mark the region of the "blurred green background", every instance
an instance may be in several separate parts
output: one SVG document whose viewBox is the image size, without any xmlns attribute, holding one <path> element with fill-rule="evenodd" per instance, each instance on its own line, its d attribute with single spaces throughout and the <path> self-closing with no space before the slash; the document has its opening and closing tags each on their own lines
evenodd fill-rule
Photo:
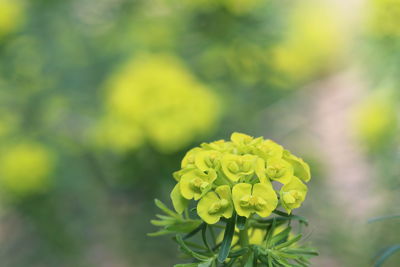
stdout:
<svg viewBox="0 0 400 267">
<path fill-rule="evenodd" d="M 170 266 L 180 261 L 177 247 L 169 237 L 151 238 L 145 234 L 157 230 L 148 222 L 157 212 L 152 199 L 158 198 L 167 203 L 174 182 L 171 173 L 179 168 L 180 160 L 189 148 L 203 142 L 229 137 L 234 130 L 275 140 L 310 162 L 313 175 L 308 199 L 299 211 L 311 221 L 307 238 L 322 254 L 313 260 L 314 266 L 370 266 L 374 257 L 381 249 L 400 242 L 399 220 L 367 224 L 367 220 L 373 217 L 399 213 L 400 165 L 399 115 L 400 87 L 400 0 L 353 0 L 349 1 L 269 0 L 0 0 L 0 265 L 5 267 L 90 266 L 118 267 L 133 266 Z M 384 266 L 398 266 L 398 255 L 389 260 Z"/>
</svg>

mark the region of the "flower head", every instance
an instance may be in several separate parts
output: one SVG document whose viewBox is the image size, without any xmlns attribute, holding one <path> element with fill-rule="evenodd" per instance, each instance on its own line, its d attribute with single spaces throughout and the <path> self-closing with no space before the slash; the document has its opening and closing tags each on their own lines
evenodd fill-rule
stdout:
<svg viewBox="0 0 400 267">
<path fill-rule="evenodd" d="M 245 134 L 233 133 L 230 141 L 220 140 L 209 143 L 205 143 L 188 151 L 181 162 L 181 169 L 173 173 L 177 184 L 171 193 L 171 197 L 175 210 L 181 214 L 187 207 L 190 199 L 199 200 L 197 207 L 197 214 L 207 223 L 212 224 L 218 222 L 221 217 L 230 218 L 234 210 L 240 216 L 249 217 L 253 214 L 257 214 L 262 217 L 268 217 L 278 204 L 278 197 L 273 187 L 272 180 L 283 184 L 280 194 L 280 200 L 283 207 L 290 213 L 292 209 L 299 207 L 304 200 L 307 187 L 302 181 L 310 181 L 310 167 L 301 159 L 293 155 L 278 144 L 270 140 L 265 140 L 261 137 L 255 138 Z"/>
<path fill-rule="evenodd" d="M 282 187 L 280 193 L 281 203 L 282 205 L 288 213 L 290 213 L 292 209 L 299 208 L 302 203 L 305 199 L 307 192 L 307 188 L 301 181 L 301 180 L 296 177 L 293 177 L 290 183 L 287 184 Z"/>
<path fill-rule="evenodd" d="M 284 184 L 287 184 L 292 178 L 294 173 L 293 166 L 285 160 L 277 158 L 271 158 L 267 160 L 266 174 L 271 180 L 275 180 Z"/>
</svg>

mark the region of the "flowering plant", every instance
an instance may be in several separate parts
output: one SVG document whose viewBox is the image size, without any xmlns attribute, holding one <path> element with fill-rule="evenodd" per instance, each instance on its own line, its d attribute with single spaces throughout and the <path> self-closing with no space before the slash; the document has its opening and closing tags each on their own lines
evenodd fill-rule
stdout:
<svg viewBox="0 0 400 267">
<path fill-rule="evenodd" d="M 175 265 L 178 266 L 233 266 L 303 266 L 309 266 L 308 258 L 317 254 L 315 250 L 298 244 L 302 234 L 293 235 L 291 225 L 292 221 L 298 221 L 300 226 L 308 223 L 305 218 L 291 214 L 293 209 L 299 208 L 307 196 L 307 187 L 305 183 L 309 181 L 311 177 L 309 165 L 272 140 L 266 140 L 261 137 L 256 138 L 240 133 L 233 133 L 230 141 L 221 140 L 203 144 L 188 151 L 181 163 L 181 169 L 172 174 L 177 182 L 170 195 L 175 212 L 156 199 L 156 205 L 167 214 L 158 216 L 160 220 L 152 220 L 153 225 L 164 227 L 160 231 L 149 235 L 175 234 L 175 239 L 184 253 L 193 258 L 193 263 Z M 201 232 L 203 245 L 191 242 L 188 239 Z M 191 200 L 195 201 L 195 207 L 191 208 Z M 280 211 L 279 207 L 283 208 L 286 212 Z"/>
</svg>

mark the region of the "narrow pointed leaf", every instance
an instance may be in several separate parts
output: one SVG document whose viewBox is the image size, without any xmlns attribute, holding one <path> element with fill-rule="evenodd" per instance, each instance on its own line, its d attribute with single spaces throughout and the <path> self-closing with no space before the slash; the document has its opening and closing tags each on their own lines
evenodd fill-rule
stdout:
<svg viewBox="0 0 400 267">
<path fill-rule="evenodd" d="M 228 258 L 233 258 L 241 256 L 247 253 L 250 250 L 247 248 L 240 248 L 242 249 L 238 249 L 230 252 L 228 256 Z"/>
<path fill-rule="evenodd" d="M 254 267 L 254 253 L 255 252 L 251 251 L 249 256 L 244 266 L 245 267 Z"/>
<path fill-rule="evenodd" d="M 167 214 L 178 219 L 182 217 L 181 216 L 168 208 L 166 205 L 159 200 L 157 199 L 153 200 L 155 201 L 156 206 L 166 213 Z"/>
<path fill-rule="evenodd" d="M 394 245 L 386 249 L 381 255 L 375 262 L 374 266 L 376 267 L 380 267 L 389 257 L 398 251 L 400 251 L 400 244 L 396 245 Z"/>
<path fill-rule="evenodd" d="M 271 242 L 271 244 L 275 245 L 281 242 L 286 242 L 290 232 L 292 228 L 290 226 L 286 228 L 284 230 L 278 234 L 272 237 Z"/>
<path fill-rule="evenodd" d="M 183 251 L 187 254 L 199 260 L 204 261 L 208 260 L 210 258 L 206 256 L 193 251 L 187 246 L 180 235 L 176 235 L 176 240 L 180 246 Z"/>
<path fill-rule="evenodd" d="M 184 240 L 189 238 L 193 236 L 201 230 L 202 230 L 203 226 L 204 223 L 200 225 L 189 233 L 183 237 Z"/>
<path fill-rule="evenodd" d="M 288 214 L 284 212 L 277 210 L 275 210 L 272 212 L 280 216 L 285 217 L 291 220 L 297 220 L 302 223 L 306 225 L 307 227 L 308 225 L 309 224 L 307 219 L 301 216 L 290 214 Z"/>
<path fill-rule="evenodd" d="M 207 232 L 206 234 L 207 228 L 207 224 L 202 224 L 203 228 L 202 226 L 202 239 L 204 244 L 211 253 L 212 250 L 209 244 L 208 245 L 207 236 Z"/>
<path fill-rule="evenodd" d="M 275 219 L 273 219 L 272 223 L 267 232 L 265 239 L 266 247 L 269 248 L 271 241 L 272 236 L 275 229 L 276 223 Z"/>
<path fill-rule="evenodd" d="M 392 219 L 400 219 L 400 215 L 389 215 L 387 216 L 383 216 L 372 218 L 368 220 L 368 223 L 372 223 L 385 220 Z"/>
<path fill-rule="evenodd" d="M 279 245 L 275 246 L 275 249 L 279 250 L 279 249 L 290 246 L 291 245 L 301 239 L 302 235 L 300 234 L 291 239 Z"/>
<path fill-rule="evenodd" d="M 234 233 L 235 227 L 236 218 L 236 214 L 233 214 L 233 215 L 228 222 L 225 229 L 223 241 L 222 241 L 218 257 L 218 261 L 221 263 L 224 262 L 228 255 L 230 251 L 232 241 Z"/>
</svg>

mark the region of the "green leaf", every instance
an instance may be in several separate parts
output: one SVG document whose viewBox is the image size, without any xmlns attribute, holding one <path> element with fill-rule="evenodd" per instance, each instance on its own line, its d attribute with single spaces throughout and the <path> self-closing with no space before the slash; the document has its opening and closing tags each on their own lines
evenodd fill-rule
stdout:
<svg viewBox="0 0 400 267">
<path fill-rule="evenodd" d="M 313 256 L 317 256 L 320 254 L 317 251 L 312 248 L 285 248 L 285 249 L 281 251 L 284 251 L 286 253 L 296 254 L 298 255 Z"/>
<path fill-rule="evenodd" d="M 209 259 L 209 260 L 205 262 L 199 263 L 198 267 L 207 267 L 211 266 L 212 262 L 213 264 L 214 259 L 212 258 Z"/>
<path fill-rule="evenodd" d="M 203 223 L 199 220 L 183 220 L 181 221 L 176 221 L 176 222 L 165 227 L 166 229 L 172 232 L 188 233 L 192 231 L 201 225 Z"/>
<path fill-rule="evenodd" d="M 275 246 L 275 249 L 279 250 L 279 249 L 290 246 L 291 245 L 301 239 L 302 235 L 300 234 L 291 239 L 277 246 Z"/>
<path fill-rule="evenodd" d="M 268 266 L 269 267 L 273 267 L 273 262 L 272 264 L 273 260 L 271 255 L 270 252 L 267 256 L 267 258 L 268 264 L 267 262 Z"/>
<path fill-rule="evenodd" d="M 399 219 L 400 217 L 400 215 L 389 215 L 387 216 L 381 216 L 369 219 L 368 222 L 368 223 L 372 223 L 381 221 L 391 219 Z"/>
<path fill-rule="evenodd" d="M 206 256 L 193 251 L 187 246 L 180 235 L 176 235 L 176 240 L 177 242 L 180 246 L 183 251 L 184 252 L 192 257 L 202 261 L 205 261 L 209 260 L 209 257 Z"/>
<path fill-rule="evenodd" d="M 168 220 L 172 221 L 176 220 L 176 218 L 164 215 L 156 214 L 156 218 L 157 217 L 162 220 Z"/>
<path fill-rule="evenodd" d="M 282 265 L 283 266 L 288 267 L 292 267 L 292 266 L 287 260 L 280 257 L 276 255 L 272 254 L 273 257 L 275 261 Z M 276 265 L 272 265 L 270 266 L 274 266 Z"/>
<path fill-rule="evenodd" d="M 228 258 L 233 258 L 241 256 L 245 254 L 250 250 L 246 247 L 247 248 L 243 248 L 232 251 L 229 253 Z"/>
<path fill-rule="evenodd" d="M 276 220 L 274 219 L 273 218 L 271 226 L 268 229 L 265 239 L 265 243 L 267 248 L 270 247 L 271 239 L 272 236 L 275 229 L 276 224 Z"/>
<path fill-rule="evenodd" d="M 179 219 L 181 218 L 181 216 L 175 212 L 171 210 L 163 203 L 159 200 L 157 199 L 153 200 L 155 201 L 155 205 L 167 214 L 171 216 L 172 217 Z"/>
<path fill-rule="evenodd" d="M 246 217 L 242 216 L 237 216 L 237 228 L 240 230 L 244 230 L 245 228 L 246 221 Z"/>
<path fill-rule="evenodd" d="M 202 226 L 202 239 L 204 244 L 211 253 L 212 251 L 212 250 L 209 244 L 208 245 L 207 236 L 207 232 L 206 234 L 207 228 L 207 224 L 203 223 L 205 224 L 202 224 L 203 228 Z"/>
<path fill-rule="evenodd" d="M 236 213 L 234 213 L 227 223 L 226 228 L 224 233 L 224 237 L 222 242 L 221 245 L 218 257 L 218 261 L 221 263 L 224 262 L 228 255 L 230 251 L 232 241 L 234 233 L 235 227 L 236 217 Z"/>
<path fill-rule="evenodd" d="M 152 222 L 150 223 L 156 226 L 165 226 L 170 224 L 170 223 L 169 221 L 161 220 L 153 220 L 149 221 Z"/>
<path fill-rule="evenodd" d="M 185 264 L 176 264 L 172 267 L 197 267 L 200 265 L 197 263 L 189 263 Z"/>
<path fill-rule="evenodd" d="M 304 261 L 299 258 L 300 259 L 295 259 L 295 263 L 296 262 L 302 267 L 308 267 L 308 264 L 304 262 Z"/>
<path fill-rule="evenodd" d="M 305 224 L 307 227 L 309 223 L 307 219 L 301 216 L 296 215 L 292 214 L 288 214 L 284 212 L 278 210 L 274 210 L 273 213 L 291 220 L 297 220 L 301 223 Z"/>
<path fill-rule="evenodd" d="M 295 259 L 299 258 L 299 256 L 295 254 L 284 253 L 284 252 L 279 251 L 275 251 L 276 255 L 278 255 L 280 257 L 290 259 Z"/>
<path fill-rule="evenodd" d="M 206 224 L 204 223 L 201 224 L 196 228 L 189 233 L 183 237 L 184 240 L 189 238 L 193 236 L 201 230 L 202 230 L 203 226 L 203 224 Z"/>
<path fill-rule="evenodd" d="M 400 244 L 396 244 L 398 245 L 394 245 L 386 249 L 381 255 L 375 262 L 374 266 L 376 267 L 380 267 L 388 258 L 398 251 L 400 251 Z"/>
<path fill-rule="evenodd" d="M 234 257 L 236 258 L 232 258 L 226 265 L 226 267 L 230 267 L 233 266 L 233 265 L 236 261 L 238 258 L 239 257 Z"/>
<path fill-rule="evenodd" d="M 281 241 L 286 242 L 292 228 L 289 226 L 282 231 L 276 235 L 272 237 L 271 242 L 271 244 L 275 245 L 281 242 Z"/>
<path fill-rule="evenodd" d="M 155 232 L 151 233 L 147 233 L 147 236 L 153 237 L 169 234 L 171 234 L 171 232 L 167 230 L 162 230 Z"/>
<path fill-rule="evenodd" d="M 253 262 L 254 264 L 254 253 L 255 252 L 251 251 L 247 260 L 244 266 L 245 267 L 252 267 L 254 266 Z"/>
</svg>

